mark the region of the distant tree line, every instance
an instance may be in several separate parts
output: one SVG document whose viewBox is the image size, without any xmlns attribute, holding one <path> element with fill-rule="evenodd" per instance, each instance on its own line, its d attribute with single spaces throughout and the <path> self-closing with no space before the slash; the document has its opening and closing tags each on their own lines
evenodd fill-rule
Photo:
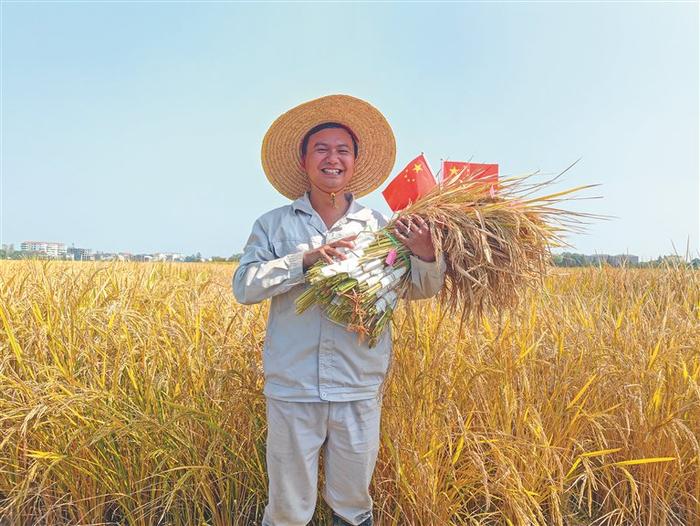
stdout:
<svg viewBox="0 0 700 526">
<path fill-rule="evenodd" d="M 233 255 L 227 258 L 218 256 L 213 256 L 211 259 L 212 262 L 238 262 L 243 254 L 233 254 Z"/>
<path fill-rule="evenodd" d="M 27 259 L 56 260 L 72 260 L 66 257 L 60 258 L 52 257 L 43 252 L 31 251 L 24 251 L 0 249 L 0 259 L 20 260 Z M 215 256 L 211 258 L 211 262 L 238 262 L 242 254 L 237 253 L 227 257 Z M 184 257 L 184 262 L 202 262 L 204 259 L 200 252 Z"/>
<path fill-rule="evenodd" d="M 660 256 L 654 260 L 641 262 L 620 260 L 620 256 L 614 256 L 615 259 L 606 260 L 604 256 L 591 256 L 578 253 L 565 252 L 552 255 L 552 264 L 558 267 L 595 267 L 603 265 L 618 266 L 623 266 L 631 268 L 653 268 L 671 265 L 682 265 L 691 267 L 695 269 L 700 269 L 700 258 L 695 258 L 690 261 L 685 260 L 679 256 Z M 12 251 L 0 248 L 0 259 L 11 259 L 15 260 L 26 259 L 54 259 L 41 252 L 23 251 Z M 237 253 L 228 257 L 216 256 L 211 258 L 211 262 L 238 262 L 243 254 Z M 199 262 L 203 261 L 202 253 L 198 253 L 184 257 L 184 262 Z"/>
<path fill-rule="evenodd" d="M 688 261 L 679 256 L 674 255 L 670 256 L 660 256 L 654 260 L 640 262 L 638 261 L 632 261 L 619 256 L 591 256 L 578 253 L 565 252 L 560 254 L 554 254 L 552 257 L 552 264 L 559 267 L 595 267 L 603 265 L 616 266 L 623 266 L 631 268 L 656 268 L 669 265 L 673 266 L 678 265 L 691 267 L 695 269 L 700 269 L 700 258 L 695 258 Z"/>
<path fill-rule="evenodd" d="M 41 252 L 27 251 L 12 251 L 4 249 L 0 249 L 0 259 L 10 259 L 14 260 L 27 259 L 50 259 L 47 255 Z"/>
</svg>

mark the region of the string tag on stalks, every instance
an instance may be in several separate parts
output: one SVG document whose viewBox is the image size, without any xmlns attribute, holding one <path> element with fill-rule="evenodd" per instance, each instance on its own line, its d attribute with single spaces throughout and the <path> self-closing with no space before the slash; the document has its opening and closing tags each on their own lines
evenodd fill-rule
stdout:
<svg viewBox="0 0 700 526">
<path fill-rule="evenodd" d="M 403 253 L 398 252 L 399 248 L 403 245 L 393 237 L 387 230 L 383 231 L 384 235 L 389 239 L 396 248 L 391 250 L 396 250 L 397 254 L 401 255 L 402 258 L 408 267 L 410 267 L 410 261 L 407 256 Z"/>
</svg>

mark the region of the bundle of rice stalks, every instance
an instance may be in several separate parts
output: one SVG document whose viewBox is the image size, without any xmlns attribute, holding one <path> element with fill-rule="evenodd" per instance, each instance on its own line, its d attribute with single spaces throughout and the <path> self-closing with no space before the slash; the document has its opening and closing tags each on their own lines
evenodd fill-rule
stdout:
<svg viewBox="0 0 700 526">
<path fill-rule="evenodd" d="M 464 180 L 458 175 L 444 181 L 420 199 L 397 214 L 384 229 L 374 232 L 364 232 L 357 238 L 355 248 L 346 252 L 347 259 L 329 264 L 320 261 L 307 272 L 308 289 L 297 298 L 297 312 L 301 313 L 315 303 L 322 307 L 330 318 L 369 340 L 369 345 L 373 346 L 390 320 L 398 300 L 404 296 L 410 285 L 410 251 L 393 236 L 398 219 L 419 216 L 428 224 L 434 245 L 436 258 L 444 258 L 446 265 L 445 283 L 439 298 L 450 310 L 462 309 L 463 319 L 490 307 L 501 309 L 514 307 L 523 288 L 541 283 L 547 272 L 553 247 L 567 246 L 562 234 L 576 229 L 582 223 L 581 218 L 594 216 L 555 208 L 556 204 L 567 199 L 568 195 L 594 185 L 579 187 L 534 198 L 535 192 L 553 183 L 559 176 L 543 183 L 529 183 L 531 175 L 501 179 L 496 193 L 490 183 L 478 179 Z"/>
<path fill-rule="evenodd" d="M 369 336 L 369 343 L 372 347 L 391 318 L 398 299 L 404 295 L 410 280 L 410 251 L 395 238 L 387 227 L 377 232 L 362 232 L 357 236 L 354 248 L 345 252 L 347 259 L 331 264 L 318 262 L 307 271 L 307 280 L 310 285 L 296 300 L 298 314 L 315 304 L 321 305 L 330 319 L 346 326 L 348 329 L 359 333 L 361 337 Z"/>
</svg>

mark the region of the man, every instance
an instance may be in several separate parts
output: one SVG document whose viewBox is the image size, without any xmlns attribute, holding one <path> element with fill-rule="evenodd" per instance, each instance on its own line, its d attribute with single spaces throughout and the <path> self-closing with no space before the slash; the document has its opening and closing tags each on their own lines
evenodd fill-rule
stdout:
<svg viewBox="0 0 700 526">
<path fill-rule="evenodd" d="M 304 272 L 319 259 L 329 262 L 345 258 L 344 251 L 353 247 L 353 240 L 361 231 L 376 231 L 388 223 L 381 214 L 359 204 L 354 198 L 375 190 L 388 176 L 395 160 L 395 140 L 390 126 L 378 110 L 362 100 L 343 95 L 331 95 L 302 104 L 282 115 L 272 124 L 263 141 L 262 162 L 265 173 L 275 188 L 294 202 L 262 215 L 255 223 L 233 278 L 234 295 L 240 303 L 251 304 L 271 298 L 263 355 L 268 428 L 266 457 L 269 482 L 269 499 L 263 518 L 263 526 L 305 526 L 312 518 L 316 503 L 319 451 L 324 450 L 326 480 L 323 497 L 333 511 L 333 525 L 372 525 L 372 501 L 368 490 L 379 447 L 380 390 L 391 356 L 391 330 L 386 330 L 372 350 L 357 335 L 328 320 L 317 306 L 297 316 L 294 301 L 304 289 Z M 436 261 L 429 230 L 419 217 L 410 223 L 401 222 L 395 234 L 412 252 L 410 298 L 422 298 L 437 294 L 444 280 L 444 260 Z"/>
</svg>

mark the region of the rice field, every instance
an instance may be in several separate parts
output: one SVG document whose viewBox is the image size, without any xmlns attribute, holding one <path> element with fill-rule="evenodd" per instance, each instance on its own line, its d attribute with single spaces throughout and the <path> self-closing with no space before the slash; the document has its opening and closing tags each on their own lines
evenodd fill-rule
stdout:
<svg viewBox="0 0 700 526">
<path fill-rule="evenodd" d="M 434 302 L 413 303 L 399 309 L 394 325 L 394 358 L 383 403 L 381 448 L 372 487 L 377 525 L 700 525 L 700 273 L 672 267 L 664 269 L 581 269 L 554 272 L 541 291 L 527 293 L 514 313 L 488 313 L 464 328 Z M 265 451 L 266 428 L 261 359 L 267 304 L 247 307 L 236 304 L 230 286 L 233 266 L 225 264 L 88 263 L 0 261 L 0 525 L 259 525 L 266 498 Z M 313 524 L 328 524 L 330 514 L 320 498 Z"/>
</svg>

